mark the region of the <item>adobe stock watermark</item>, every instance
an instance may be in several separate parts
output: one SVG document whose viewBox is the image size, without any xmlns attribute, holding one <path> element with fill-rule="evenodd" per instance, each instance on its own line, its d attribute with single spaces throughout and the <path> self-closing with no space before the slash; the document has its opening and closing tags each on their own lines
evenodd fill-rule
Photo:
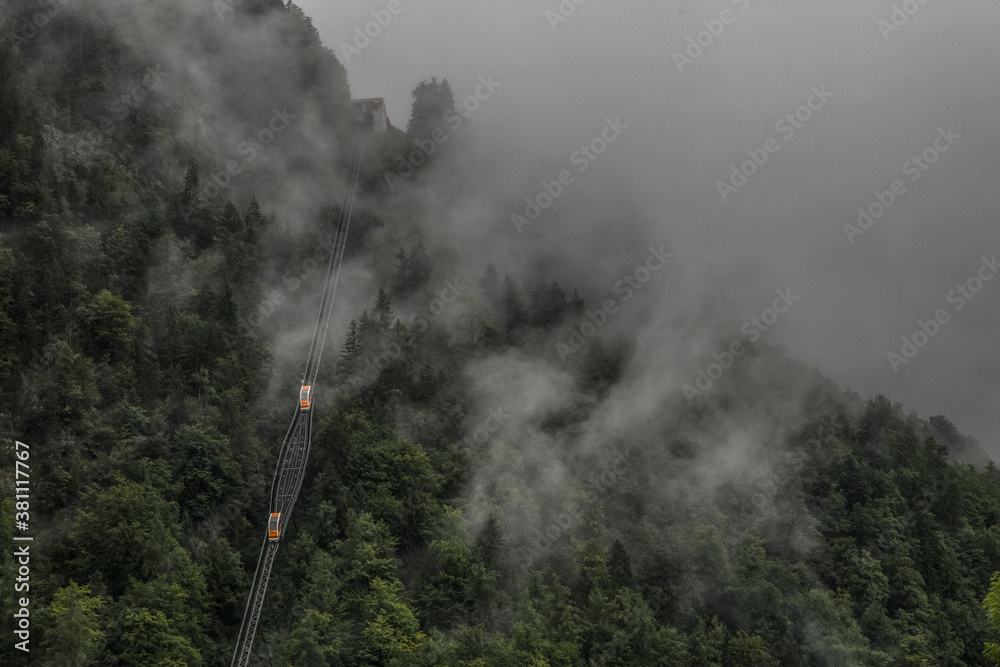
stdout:
<svg viewBox="0 0 1000 667">
<path fill-rule="evenodd" d="M 523 228 L 532 224 L 540 218 L 543 211 L 549 208 L 575 181 L 575 177 L 569 169 L 564 169 L 558 173 L 556 180 L 541 182 L 541 191 L 533 198 L 525 198 L 524 214 L 512 213 L 510 218 L 519 235 L 523 233 Z M 572 153 L 569 159 L 570 164 L 576 167 L 578 173 L 584 173 L 622 134 L 629 126 L 621 121 L 620 116 L 616 116 L 614 120 L 606 117 L 605 124 L 598 136 Z"/>
<path fill-rule="evenodd" d="M 689 402 L 711 390 L 716 382 L 732 367 L 737 359 L 743 356 L 746 350 L 743 342 L 738 339 L 732 341 L 721 353 L 715 352 L 712 356 L 714 360 L 705 367 L 699 370 L 693 383 L 685 384 L 682 389 L 685 397 Z M 800 295 L 793 294 L 790 287 L 774 291 L 777 296 L 770 308 L 764 309 L 759 316 L 754 316 L 742 324 L 740 331 L 752 344 L 757 342 L 763 334 L 776 324 L 780 316 L 784 314 L 800 299 Z"/>
<path fill-rule="evenodd" d="M 377 11 L 371 10 L 372 21 L 368 21 L 364 26 L 356 26 L 354 30 L 354 37 L 351 44 L 343 41 L 337 46 L 339 59 L 346 64 L 350 64 L 353 57 L 359 54 L 371 44 L 372 40 L 378 37 L 391 23 L 394 17 L 400 14 L 405 7 L 401 0 L 389 0 L 385 8 Z"/>
<path fill-rule="evenodd" d="M 858 215 L 856 224 L 845 223 L 843 227 L 849 243 L 854 244 L 856 238 L 872 227 L 875 221 L 881 219 L 889 210 L 907 191 L 906 185 L 902 179 L 897 179 L 892 182 L 887 190 L 873 193 L 874 201 L 857 209 Z M 937 136 L 930 146 L 904 163 L 901 168 L 904 175 L 910 176 L 909 181 L 916 182 L 937 162 L 941 155 L 949 149 L 961 135 L 952 131 L 950 125 L 947 129 L 937 128 Z"/>
<path fill-rule="evenodd" d="M 570 356 L 579 352 L 587 339 L 596 335 L 598 331 L 606 325 L 610 317 L 620 311 L 619 301 L 615 299 L 606 299 L 596 311 L 588 311 L 580 324 L 572 328 L 568 338 L 555 342 L 555 348 L 564 365 Z M 625 275 L 614 284 L 614 293 L 621 295 L 621 303 L 628 302 L 649 281 L 653 274 L 660 270 L 673 255 L 664 251 L 664 243 L 657 248 L 650 246 L 648 256 L 642 264 L 630 273 Z"/>
<path fill-rule="evenodd" d="M 401 184 L 415 173 L 436 151 L 438 146 L 448 141 L 451 133 L 461 128 L 464 123 L 502 84 L 494 79 L 492 73 L 485 77 L 481 75 L 478 78 L 479 84 L 471 94 L 443 114 L 442 121 L 450 128 L 437 127 L 431 133 L 429 138 L 414 140 L 417 147 L 406 155 L 397 157 L 399 165 L 394 173 L 387 170 L 383 177 L 391 192 L 395 192 L 397 184 Z"/>
<path fill-rule="evenodd" d="M 286 129 L 297 116 L 287 111 L 287 107 L 283 107 L 280 111 L 275 107 L 272 111 L 272 117 L 265 126 L 261 128 L 249 139 L 242 141 L 237 150 L 239 155 L 243 156 L 241 160 L 231 159 L 226 162 L 225 168 L 210 175 L 211 181 L 201 189 L 200 194 L 203 200 L 213 200 L 221 194 L 229 185 L 234 177 L 240 175 L 246 167 L 252 163 L 272 145 L 278 135 Z M 182 207 L 181 213 L 185 220 L 190 223 L 192 214 L 198 213 L 198 207 L 189 204 Z"/>
<path fill-rule="evenodd" d="M 14 517 L 14 528 L 23 533 L 29 532 L 31 490 L 30 467 L 30 445 L 15 440 L 14 455 L 15 490 Z M 14 633 L 21 641 L 14 644 L 15 649 L 30 653 L 30 598 L 20 596 L 12 607 L 18 610 L 13 614 L 15 628 Z M 17 578 L 13 577 L 13 566 L 11 572 L 15 593 L 30 593 L 30 544 L 23 544 L 16 547 L 13 554 L 17 561 Z M 12 538 L 14 542 L 33 542 L 33 536 L 24 534 L 14 534 Z"/>
<path fill-rule="evenodd" d="M 775 137 L 771 137 L 764 141 L 761 147 L 746 150 L 749 157 L 738 165 L 731 165 L 731 174 L 727 181 L 717 180 L 715 184 L 724 202 L 728 201 L 730 196 L 739 192 L 753 175 L 766 164 L 770 157 L 778 152 L 782 146 Z M 827 89 L 826 84 L 822 84 L 818 87 L 812 86 L 809 94 L 804 103 L 791 112 L 785 114 L 777 120 L 774 126 L 775 131 L 786 141 L 790 140 L 813 116 L 817 112 L 833 97 L 833 93 Z"/>
<path fill-rule="evenodd" d="M 932 339 L 938 334 L 943 326 L 951 321 L 951 315 L 947 308 L 938 308 L 931 319 L 917 321 L 917 328 L 911 335 L 901 337 L 901 346 L 898 351 L 891 351 L 886 355 L 894 373 L 898 374 L 900 367 L 909 363 L 916 357 L 921 349 L 927 346 Z M 986 283 L 991 282 L 1000 271 L 1000 265 L 995 254 L 988 258 L 984 255 L 975 274 L 948 292 L 945 298 L 946 302 L 952 306 L 952 312 L 956 313 L 962 310 L 982 290 Z"/>
<path fill-rule="evenodd" d="M 883 18 L 878 20 L 876 25 L 883 37 L 884 41 L 888 41 L 893 33 L 897 32 L 908 23 L 911 17 L 915 15 L 929 0 L 904 0 L 901 3 L 892 5 L 892 11 L 889 16 L 888 20 Z"/>
<path fill-rule="evenodd" d="M 725 9 L 714 19 L 703 20 L 702 24 L 705 29 L 693 36 L 687 35 L 687 44 L 683 51 L 673 51 L 672 58 L 679 73 L 683 74 L 685 66 L 694 64 L 697 59 L 722 36 L 727 27 L 734 24 L 738 15 L 733 10 Z M 739 12 L 745 11 L 751 5 L 751 0 L 732 0 L 733 4 L 739 5 Z"/>
<path fill-rule="evenodd" d="M 566 22 L 572 15 L 576 13 L 577 9 L 588 1 L 586 0 L 561 0 L 557 8 L 558 11 L 546 10 L 545 17 L 549 24 L 554 33 L 560 24 Z"/>
<path fill-rule="evenodd" d="M 37 0 L 41 11 L 34 12 L 30 17 L 21 17 L 15 26 L 15 31 L 11 37 L 16 42 L 24 44 L 36 37 L 42 29 L 46 27 L 55 16 L 61 12 L 62 8 L 69 4 L 73 0 Z"/>
</svg>

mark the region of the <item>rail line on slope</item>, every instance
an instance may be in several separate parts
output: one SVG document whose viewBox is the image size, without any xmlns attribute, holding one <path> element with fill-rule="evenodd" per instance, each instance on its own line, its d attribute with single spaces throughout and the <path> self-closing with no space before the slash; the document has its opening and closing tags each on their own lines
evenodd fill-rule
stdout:
<svg viewBox="0 0 1000 667">
<path fill-rule="evenodd" d="M 316 325 L 301 385 L 314 388 L 318 376 L 322 354 L 332 314 L 335 295 L 357 189 L 367 139 L 373 125 L 372 118 L 367 118 L 362 126 L 353 152 L 347 189 L 339 218 Z M 282 525 L 287 526 L 302 485 L 311 444 L 312 397 L 311 393 L 308 407 L 297 406 L 281 448 L 272 484 L 270 499 L 270 514 L 280 513 Z M 266 532 L 232 660 L 232 667 L 245 667 L 250 664 L 253 644 L 266 596 L 267 587 L 277 550 L 284 533 L 283 528 L 273 541 Z"/>
</svg>

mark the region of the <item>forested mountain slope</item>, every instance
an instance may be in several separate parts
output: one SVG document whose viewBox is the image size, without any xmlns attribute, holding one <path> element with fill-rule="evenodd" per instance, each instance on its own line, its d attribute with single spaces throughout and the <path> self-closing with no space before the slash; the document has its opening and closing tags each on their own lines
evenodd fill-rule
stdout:
<svg viewBox="0 0 1000 667">
<path fill-rule="evenodd" d="M 377 295 L 340 330 L 322 371 L 309 473 L 275 568 L 255 652 L 274 665 L 986 665 L 985 643 L 998 640 L 999 588 L 992 622 L 982 603 L 1000 563 L 1000 470 L 963 463 L 979 450 L 944 417 L 919 418 L 882 396 L 865 401 L 776 350 L 758 345 L 706 395 L 659 406 L 657 419 L 637 421 L 625 435 L 585 448 L 589 419 L 614 402 L 629 373 L 633 345 L 619 337 L 593 338 L 558 371 L 545 374 L 557 330 L 589 307 L 570 287 L 488 266 L 460 287 L 449 309 L 437 302 L 458 268 L 455 249 L 424 244 L 419 209 L 389 196 L 382 174 L 407 141 L 388 135 L 373 142 L 347 255 L 369 266 Z M 229 665 L 264 527 L 271 476 L 301 371 L 294 340 L 315 321 L 316 297 L 356 130 L 346 73 L 299 9 L 276 0 L 158 3 L 111 0 L 51 3 L 42 21 L 36 3 L 12 0 L 0 12 L 0 222 L 0 436 L 4 453 L 1 518 L 4 582 L 14 580 L 14 440 L 31 446 L 32 665 Z M 413 128 L 450 103 L 445 81 L 417 87 Z M 7 629 L 17 600 L 8 588 L 0 598 Z M 7 633 L 0 662 L 24 660 Z"/>
</svg>

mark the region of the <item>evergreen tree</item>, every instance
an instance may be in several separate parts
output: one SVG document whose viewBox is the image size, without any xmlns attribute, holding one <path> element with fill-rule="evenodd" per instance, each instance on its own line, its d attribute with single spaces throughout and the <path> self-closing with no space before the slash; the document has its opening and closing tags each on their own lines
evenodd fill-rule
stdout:
<svg viewBox="0 0 1000 667">
<path fill-rule="evenodd" d="M 391 308 L 391 300 L 384 288 L 380 287 L 378 292 L 374 309 L 374 314 L 377 319 L 380 326 L 383 330 L 388 328 L 392 322 L 393 318 L 393 314 Z"/>
<path fill-rule="evenodd" d="M 501 570 L 503 563 L 505 548 L 505 541 L 496 515 L 491 513 L 476 540 L 475 550 L 477 556 L 489 570 Z"/>
<path fill-rule="evenodd" d="M 629 557 L 624 547 L 617 538 L 613 543 L 608 562 L 608 567 L 611 580 L 612 589 L 627 588 L 631 588 L 633 584 L 631 565 Z"/>
<path fill-rule="evenodd" d="M 244 222 L 244 226 L 246 234 L 245 239 L 246 243 L 253 245 L 257 243 L 263 230 L 266 222 L 261 212 L 257 199 L 255 197 L 250 200 Z"/>
<path fill-rule="evenodd" d="M 364 310 L 358 321 L 357 338 L 359 348 L 363 350 L 370 348 L 377 337 L 378 333 L 378 320 L 366 310 Z"/>
<path fill-rule="evenodd" d="M 224 208 L 217 233 L 217 235 L 223 242 L 227 246 L 237 244 L 243 242 L 245 229 L 244 224 L 236 208 L 231 202 L 227 202 Z"/>
<path fill-rule="evenodd" d="M 444 115 L 454 107 L 454 96 L 446 79 L 439 83 L 435 77 L 428 81 L 423 81 L 419 83 L 412 93 L 413 100 L 410 118 L 407 129 L 408 134 L 415 139 L 426 139 L 434 129 L 444 126 Z"/>
<path fill-rule="evenodd" d="M 539 278 L 534 287 L 529 293 L 529 307 L 532 323 L 538 326 L 549 326 L 557 322 L 560 318 L 567 305 L 566 295 L 556 283 L 547 284 L 543 279 Z"/>
<path fill-rule="evenodd" d="M 345 664 L 347 650 L 346 641 L 349 637 L 344 623 L 333 614 L 308 607 L 297 621 L 290 635 L 283 645 L 280 656 L 280 664 L 308 667 L 322 667 Z"/>
<path fill-rule="evenodd" d="M 348 331 L 340 353 L 340 359 L 347 360 L 353 359 L 357 355 L 359 348 L 358 326 L 356 320 L 352 320 L 349 324 Z"/>
</svg>

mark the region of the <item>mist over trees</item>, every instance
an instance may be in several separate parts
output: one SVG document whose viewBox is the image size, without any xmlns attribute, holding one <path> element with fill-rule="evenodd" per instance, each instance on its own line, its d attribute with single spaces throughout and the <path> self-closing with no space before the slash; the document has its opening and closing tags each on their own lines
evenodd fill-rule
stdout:
<svg viewBox="0 0 1000 667">
<path fill-rule="evenodd" d="M 468 277 L 454 248 L 426 242 L 420 198 L 391 197 L 381 176 L 455 104 L 446 79 L 416 82 L 407 137 L 373 137 L 347 253 L 353 271 L 371 284 L 352 295 L 321 370 L 309 471 L 274 570 L 254 653 L 271 664 L 367 666 L 790 665 L 1000 665 L 1000 471 L 990 462 L 966 463 L 978 450 L 945 416 L 919 417 L 883 395 L 866 401 L 771 347 L 756 345 L 704 396 L 647 406 L 652 418 L 634 418 L 622 394 L 632 374 L 633 342 L 617 331 L 586 338 L 563 363 L 553 349 L 601 300 L 554 276 L 483 263 Z M 299 7 L 274 0 L 226 3 L 77 0 L 35 25 L 36 3 L 11 0 L 0 11 L 0 223 L 0 433 L 7 462 L 17 439 L 32 446 L 32 663 L 46 665 L 228 665 L 265 526 L 271 478 L 301 369 L 301 333 L 312 325 L 356 126 L 346 72 Z M 4 581 L 13 581 L 14 481 L 6 462 L 0 475 Z M 9 588 L 0 598 L 5 625 L 13 618 L 15 599 Z M 25 662 L 7 635 L 0 662 Z M 611 437 L 594 426 L 614 422 L 621 428 Z"/>
</svg>

